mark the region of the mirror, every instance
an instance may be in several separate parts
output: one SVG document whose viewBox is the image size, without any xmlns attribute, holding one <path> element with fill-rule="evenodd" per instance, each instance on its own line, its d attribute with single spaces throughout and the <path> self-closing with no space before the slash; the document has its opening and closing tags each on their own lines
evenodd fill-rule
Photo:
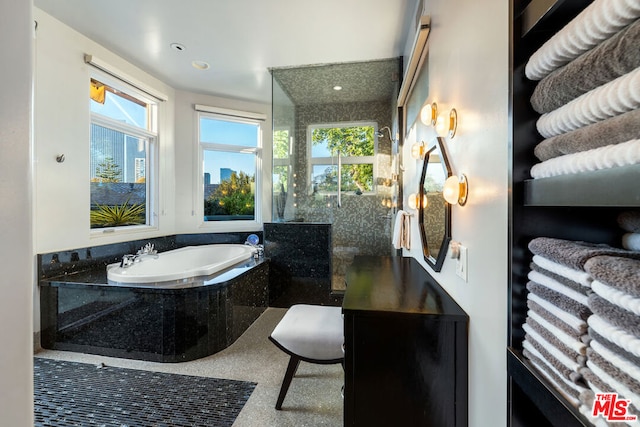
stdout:
<svg viewBox="0 0 640 427">
<path fill-rule="evenodd" d="M 451 168 L 445 151 L 444 138 L 437 137 L 435 145 L 430 148 L 424 159 L 420 182 L 419 194 L 422 201 L 426 198 L 427 202 L 419 203 L 418 217 L 424 256 L 425 261 L 436 271 L 440 271 L 446 255 L 451 237 L 451 207 L 443 198 L 443 186 L 445 181 L 451 174 Z"/>
</svg>

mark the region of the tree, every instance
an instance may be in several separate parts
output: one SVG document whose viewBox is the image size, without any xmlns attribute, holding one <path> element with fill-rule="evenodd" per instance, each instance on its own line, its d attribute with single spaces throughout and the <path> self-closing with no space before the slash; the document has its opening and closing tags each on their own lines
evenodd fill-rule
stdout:
<svg viewBox="0 0 640 427">
<path fill-rule="evenodd" d="M 374 128 L 370 126 L 356 126 L 352 127 L 317 128 L 312 131 L 312 145 L 325 145 L 331 156 L 337 156 L 339 151 L 341 156 L 355 157 L 368 156 L 374 156 Z M 371 191 L 373 187 L 373 168 L 371 164 L 343 164 L 341 177 L 342 183 L 342 190 L 351 191 L 349 190 Z M 337 172 L 328 168 L 325 175 L 325 186 L 329 186 L 330 181 L 337 182 L 336 177 Z"/>
<path fill-rule="evenodd" d="M 238 174 L 234 170 L 228 180 L 223 180 L 216 189 L 205 203 L 205 208 L 209 210 L 214 215 L 253 215 L 255 206 L 254 192 L 255 178 L 242 172 Z"/>
<path fill-rule="evenodd" d="M 121 181 L 122 172 L 120 166 L 117 165 L 112 157 L 106 157 L 103 162 L 99 164 L 96 168 L 96 176 L 99 182 L 108 183 L 116 183 Z"/>
</svg>

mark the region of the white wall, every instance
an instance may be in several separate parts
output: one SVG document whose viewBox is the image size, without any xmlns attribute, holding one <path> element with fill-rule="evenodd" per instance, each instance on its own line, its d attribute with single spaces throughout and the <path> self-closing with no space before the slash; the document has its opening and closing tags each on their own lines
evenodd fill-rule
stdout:
<svg viewBox="0 0 640 427">
<path fill-rule="evenodd" d="M 424 261 L 418 244 L 404 254 L 417 258 L 470 316 L 469 333 L 469 425 L 479 427 L 498 427 L 506 425 L 506 379 L 508 244 L 508 184 L 509 146 L 508 103 L 509 3 L 497 0 L 476 1 L 468 0 L 425 0 L 425 10 L 431 17 L 432 28 L 429 38 L 429 95 L 425 102 L 437 102 L 440 111 L 448 117 L 449 110 L 455 106 L 458 113 L 458 129 L 455 138 L 446 142 L 454 173 L 465 173 L 469 180 L 469 199 L 464 207 L 454 206 L 452 213 L 452 238 L 468 248 L 468 279 L 466 283 L 455 274 L 455 261 L 447 257 L 441 272 L 435 274 Z M 421 164 L 410 157 L 410 143 L 402 147 L 405 161 L 404 196 L 417 191 Z M 419 138 L 429 141 L 435 136 L 434 129 L 419 125 L 417 132 Z M 412 242 L 419 242 L 420 237 L 417 222 L 413 221 Z"/>
<path fill-rule="evenodd" d="M 35 122 L 35 201 L 36 215 L 35 219 L 36 253 L 43 253 L 170 234 L 174 233 L 175 211 L 174 192 L 174 89 L 130 64 L 99 45 L 35 7 L 34 12 L 38 25 L 36 37 Z M 89 139 L 90 131 L 89 92 L 89 78 L 91 67 L 84 63 L 84 53 L 93 55 L 131 77 L 168 96 L 169 100 L 160 105 L 159 154 L 159 187 L 158 225 L 157 229 L 140 232 L 133 237 L 130 232 L 91 235 L 89 217 L 90 196 Z M 58 164 L 55 157 L 64 153 L 66 160 Z"/>
<path fill-rule="evenodd" d="M 2 1 L 0 5 L 0 50 L 0 75 L 2 79 L 2 93 L 0 101 L 0 198 L 2 205 L 0 212 L 0 263 L 3 273 L 0 279 L 0 339 L 2 346 L 0 353 L 0 418 L 3 425 L 20 427 L 33 425 L 32 290 L 34 274 L 32 223 L 32 166 L 31 162 L 32 140 L 31 135 L 33 24 L 31 1 Z"/>
</svg>

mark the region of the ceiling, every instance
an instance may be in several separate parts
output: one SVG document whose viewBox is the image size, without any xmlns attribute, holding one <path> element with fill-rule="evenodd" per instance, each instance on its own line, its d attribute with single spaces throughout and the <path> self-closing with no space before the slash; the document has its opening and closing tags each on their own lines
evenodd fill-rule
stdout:
<svg viewBox="0 0 640 427">
<path fill-rule="evenodd" d="M 271 99 L 271 68 L 302 66 L 316 64 L 349 63 L 401 57 L 405 42 L 404 36 L 410 26 L 417 0 L 186 0 L 180 1 L 132 0 L 34 0 L 34 5 L 81 33 L 177 89 L 200 93 L 269 103 Z M 192 61 L 203 61 L 211 65 L 206 71 L 192 67 Z M 179 51 L 171 47 L 171 43 L 180 43 L 185 49 Z"/>
</svg>

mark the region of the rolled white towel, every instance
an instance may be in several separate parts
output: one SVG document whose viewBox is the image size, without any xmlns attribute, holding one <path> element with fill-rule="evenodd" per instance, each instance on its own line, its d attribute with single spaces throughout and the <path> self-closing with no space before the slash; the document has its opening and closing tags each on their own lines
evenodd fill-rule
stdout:
<svg viewBox="0 0 640 427">
<path fill-rule="evenodd" d="M 635 356 L 640 357 L 640 339 L 637 337 L 627 332 L 622 329 L 612 325 L 597 315 L 591 315 L 587 321 L 588 325 L 599 335 Z"/>
<path fill-rule="evenodd" d="M 594 292 L 606 300 L 615 305 L 640 316 L 640 298 L 637 298 L 629 294 L 609 286 L 599 281 L 595 280 L 592 284 L 592 288 Z M 638 320 L 640 323 L 640 318 Z"/>
<path fill-rule="evenodd" d="M 543 137 L 547 138 L 574 130 L 590 124 L 640 108 L 640 67 L 633 71 L 594 89 L 586 93 L 555 110 L 542 115 L 536 123 L 537 130 Z"/>
<path fill-rule="evenodd" d="M 622 245 L 624 249 L 635 251 L 640 251 L 640 233 L 624 233 L 622 240 Z"/>
<path fill-rule="evenodd" d="M 575 174 L 636 164 L 640 163 L 640 139 L 636 139 L 622 143 L 610 145 L 572 154 L 556 157 L 534 165 L 531 170 L 531 176 L 534 178 L 543 178 L 561 175 Z"/>
<path fill-rule="evenodd" d="M 596 0 L 544 44 L 532 55 L 525 68 L 525 75 L 532 80 L 540 80 L 556 69 L 566 64 L 610 37 L 640 17 L 640 2 L 636 0 Z"/>
</svg>

